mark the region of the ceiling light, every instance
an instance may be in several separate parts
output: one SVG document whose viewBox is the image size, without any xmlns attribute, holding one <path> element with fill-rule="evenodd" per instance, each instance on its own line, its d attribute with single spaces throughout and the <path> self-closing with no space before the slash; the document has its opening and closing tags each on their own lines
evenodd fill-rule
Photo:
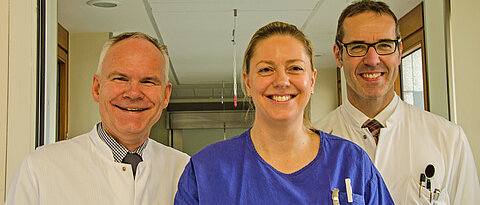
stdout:
<svg viewBox="0 0 480 205">
<path fill-rule="evenodd" d="M 111 8 L 116 7 L 121 4 L 121 3 L 115 0 L 91 0 L 87 2 L 88 5 L 100 8 Z"/>
</svg>

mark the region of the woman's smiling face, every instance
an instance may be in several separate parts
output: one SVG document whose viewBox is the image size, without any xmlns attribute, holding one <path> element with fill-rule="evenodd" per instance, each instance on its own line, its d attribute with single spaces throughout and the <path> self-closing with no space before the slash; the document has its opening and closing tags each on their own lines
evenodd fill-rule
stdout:
<svg viewBox="0 0 480 205">
<path fill-rule="evenodd" d="M 316 70 L 312 70 L 311 60 L 305 49 L 305 46 L 297 39 L 288 35 L 283 35 L 274 35 L 258 42 L 254 49 L 254 51 L 249 63 L 249 73 L 243 73 L 248 96 L 251 96 L 256 108 L 256 118 L 263 118 L 266 120 L 294 120 L 299 118 L 303 118 L 303 113 L 313 91 L 315 82 Z"/>
</svg>

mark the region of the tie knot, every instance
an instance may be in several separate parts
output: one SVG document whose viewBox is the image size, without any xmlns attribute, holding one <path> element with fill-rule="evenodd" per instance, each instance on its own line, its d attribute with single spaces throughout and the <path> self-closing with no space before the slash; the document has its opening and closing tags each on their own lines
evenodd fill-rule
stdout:
<svg viewBox="0 0 480 205">
<path fill-rule="evenodd" d="M 377 120 L 373 119 L 368 119 L 362 126 L 362 128 L 368 128 L 368 129 L 373 136 L 376 143 L 378 143 L 378 138 L 380 130 L 380 128 L 384 128 L 383 127 Z"/>
<path fill-rule="evenodd" d="M 123 163 L 131 164 L 134 177 L 135 177 L 136 169 L 139 162 L 143 161 L 141 156 L 139 154 L 135 153 L 131 153 L 129 152 L 124 158 L 122 162 Z"/>
<path fill-rule="evenodd" d="M 374 119 L 370 119 L 366 121 L 365 122 L 362 126 L 362 128 L 368 128 L 370 132 L 374 131 L 375 130 L 381 130 L 379 129 L 384 127 L 376 120 Z"/>
</svg>

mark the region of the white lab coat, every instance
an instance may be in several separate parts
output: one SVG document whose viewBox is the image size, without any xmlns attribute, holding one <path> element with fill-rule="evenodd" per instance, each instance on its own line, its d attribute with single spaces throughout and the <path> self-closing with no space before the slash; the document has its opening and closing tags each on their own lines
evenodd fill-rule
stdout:
<svg viewBox="0 0 480 205">
<path fill-rule="evenodd" d="M 419 109 L 403 101 L 396 95 L 395 98 L 386 109 L 390 107 L 391 115 L 386 117 L 386 127 L 381 129 L 379 138 L 378 147 L 375 143 L 371 134 L 367 128 L 360 127 L 368 118 L 348 102 L 334 110 L 319 122 L 314 124 L 316 128 L 350 140 L 356 143 L 364 149 L 370 157 L 381 174 L 396 204 L 429 204 L 430 193 L 426 188 L 421 188 L 421 197 L 419 197 L 419 188 L 420 174 L 425 172 L 426 165 L 432 164 L 435 168 L 435 174 L 431 179 L 433 192 L 437 187 L 441 192 L 438 204 L 448 204 L 463 205 L 480 203 L 480 186 L 472 152 L 464 132 L 461 127 L 441 117 Z"/>
<path fill-rule="evenodd" d="M 11 182 L 6 199 L 6 205 L 13 204 L 43 204 L 47 205 L 66 204 L 133 205 L 172 204 L 176 193 L 178 181 L 190 156 L 151 140 L 148 143 L 143 153 L 143 161 L 138 164 L 135 181 L 133 177 L 131 165 L 114 162 L 111 149 L 99 137 L 95 125 L 92 131 L 69 140 L 41 147 L 27 156 L 17 171 Z"/>
</svg>

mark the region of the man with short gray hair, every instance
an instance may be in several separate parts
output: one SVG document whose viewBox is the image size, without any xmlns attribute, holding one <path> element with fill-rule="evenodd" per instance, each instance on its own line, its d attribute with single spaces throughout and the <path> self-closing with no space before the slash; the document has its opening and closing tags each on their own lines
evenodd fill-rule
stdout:
<svg viewBox="0 0 480 205">
<path fill-rule="evenodd" d="M 14 177 L 6 197 L 6 204 L 123 204 L 127 205 L 172 204 L 179 178 L 189 159 L 188 155 L 149 139 L 151 128 L 159 119 L 169 102 L 172 86 L 168 81 L 168 55 L 165 46 L 158 44 L 157 40 L 143 33 L 125 33 L 114 37 L 107 42 L 102 50 L 97 73 L 93 76 L 92 95 L 94 100 L 99 103 L 100 123 L 96 124 L 90 132 L 66 141 L 44 146 L 39 148 L 26 157 Z"/>
</svg>

